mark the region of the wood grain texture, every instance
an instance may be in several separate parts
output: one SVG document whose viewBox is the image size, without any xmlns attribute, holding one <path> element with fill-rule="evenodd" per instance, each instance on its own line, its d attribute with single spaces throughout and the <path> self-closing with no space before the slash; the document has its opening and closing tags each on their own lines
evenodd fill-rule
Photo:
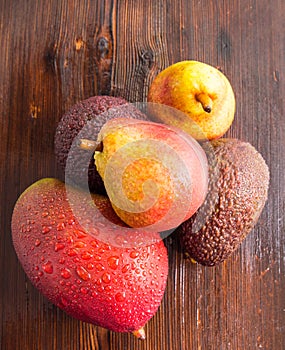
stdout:
<svg viewBox="0 0 285 350">
<path fill-rule="evenodd" d="M 0 66 L 0 188 L 1 194 L 0 292 L 0 348 L 4 350 L 124 350 L 189 350 L 245 350 L 258 349 L 285 350 L 285 230 L 284 226 L 285 198 L 285 125 L 284 104 L 285 38 L 283 29 L 285 4 L 282 0 L 191 1 L 183 0 L 141 0 L 28 1 L 0 0 L 0 41 L 1 45 Z M 218 67 L 229 77 L 236 95 L 237 107 L 235 120 L 227 136 L 237 137 L 253 144 L 262 154 L 269 165 L 271 176 L 269 199 L 256 227 L 230 259 L 216 268 L 207 268 L 189 263 L 184 259 L 176 235 L 165 240 L 169 253 L 170 270 L 166 293 L 159 311 L 146 327 L 147 339 L 141 343 L 131 335 L 115 333 L 74 320 L 46 301 L 30 284 L 18 262 L 11 241 L 10 223 L 13 206 L 20 193 L 35 180 L 49 176 L 62 177 L 56 164 L 53 152 L 53 137 L 58 122 L 63 112 L 76 102 L 95 94 L 120 95 L 133 102 L 145 101 L 150 83 L 159 71 L 171 64 L 186 59 L 197 59 Z"/>
</svg>

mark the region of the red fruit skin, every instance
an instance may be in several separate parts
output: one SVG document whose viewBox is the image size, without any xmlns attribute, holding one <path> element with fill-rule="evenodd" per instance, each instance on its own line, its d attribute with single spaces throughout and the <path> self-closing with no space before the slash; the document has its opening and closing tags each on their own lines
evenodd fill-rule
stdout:
<svg viewBox="0 0 285 350">
<path fill-rule="evenodd" d="M 12 217 L 12 238 L 16 253 L 25 272 L 34 286 L 50 301 L 70 315 L 80 320 L 87 322 L 118 332 L 132 332 L 142 327 L 156 312 L 161 302 L 165 290 L 168 271 L 168 262 L 167 251 L 162 241 L 148 246 L 137 248 L 125 248 L 115 247 L 99 241 L 87 233 L 83 231 L 73 214 L 66 198 L 65 184 L 55 179 L 43 179 L 30 186 L 20 197 L 15 206 Z M 107 197 L 96 195 L 92 198 L 104 215 L 117 224 L 121 224 L 113 210 Z"/>
</svg>

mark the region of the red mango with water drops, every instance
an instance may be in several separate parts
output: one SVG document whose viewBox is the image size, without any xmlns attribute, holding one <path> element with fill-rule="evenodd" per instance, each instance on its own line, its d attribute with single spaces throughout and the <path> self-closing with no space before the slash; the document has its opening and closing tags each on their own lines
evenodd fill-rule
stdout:
<svg viewBox="0 0 285 350">
<path fill-rule="evenodd" d="M 168 271 L 168 257 L 163 241 L 159 240 L 153 244 L 132 248 L 111 246 L 96 239 L 81 227 L 71 208 L 67 199 L 65 184 L 55 179 L 43 179 L 30 186 L 19 198 L 14 209 L 12 219 L 12 238 L 16 253 L 25 272 L 34 286 L 50 301 L 70 315 L 80 320 L 94 324 L 117 332 L 133 332 L 137 337 L 144 338 L 143 326 L 154 316 L 161 302 L 165 290 Z M 125 225 L 115 214 L 107 197 L 93 195 L 93 200 L 97 207 L 107 219 L 118 225 L 118 236 L 120 236 L 120 227 Z M 91 231 L 98 232 L 105 229 L 99 225 Z M 79 197 L 84 194 L 74 191 Z M 85 202 L 79 198 L 79 202 Z"/>
</svg>

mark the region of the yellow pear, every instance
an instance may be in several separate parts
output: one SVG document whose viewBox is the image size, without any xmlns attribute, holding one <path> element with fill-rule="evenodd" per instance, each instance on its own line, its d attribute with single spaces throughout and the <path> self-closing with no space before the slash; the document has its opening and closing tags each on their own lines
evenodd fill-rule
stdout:
<svg viewBox="0 0 285 350">
<path fill-rule="evenodd" d="M 148 102 L 151 102 L 170 106 L 182 112 L 177 119 L 176 113 L 168 114 L 162 114 L 158 116 L 158 121 L 178 127 L 189 133 L 198 140 L 210 140 L 218 138 L 225 134 L 233 122 L 235 111 L 235 96 L 231 84 L 224 74 L 217 69 L 207 64 L 197 61 L 189 60 L 176 63 L 170 66 L 158 74 L 152 83 L 149 90 L 148 97 Z"/>
</svg>

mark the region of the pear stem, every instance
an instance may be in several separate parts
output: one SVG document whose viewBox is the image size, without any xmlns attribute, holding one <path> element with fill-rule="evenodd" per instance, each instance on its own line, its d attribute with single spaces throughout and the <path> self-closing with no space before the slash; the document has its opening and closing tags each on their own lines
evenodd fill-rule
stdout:
<svg viewBox="0 0 285 350">
<path fill-rule="evenodd" d="M 84 150 L 95 151 L 102 152 L 103 150 L 103 143 L 101 141 L 99 142 L 87 139 L 80 139 L 79 148 L 83 149 Z"/>
<path fill-rule="evenodd" d="M 210 113 L 211 113 L 213 105 L 213 101 L 209 95 L 205 93 L 200 93 L 195 96 L 197 101 L 201 103 L 203 108 L 205 112 Z"/>
<path fill-rule="evenodd" d="M 141 327 L 141 328 L 132 332 L 133 335 L 137 337 L 137 338 L 141 340 L 145 340 L 146 338 L 145 332 L 143 327 Z"/>
</svg>

